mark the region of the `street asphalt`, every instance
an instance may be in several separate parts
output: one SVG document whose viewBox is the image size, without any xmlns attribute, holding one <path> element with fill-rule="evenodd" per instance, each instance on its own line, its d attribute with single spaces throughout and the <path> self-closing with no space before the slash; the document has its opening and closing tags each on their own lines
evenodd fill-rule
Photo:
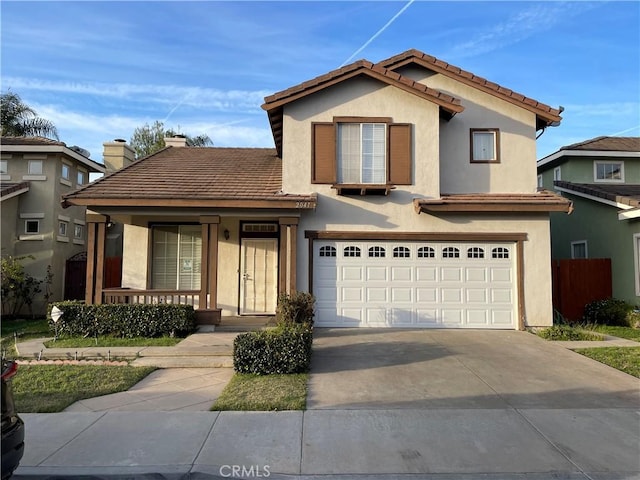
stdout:
<svg viewBox="0 0 640 480">
<path fill-rule="evenodd" d="M 122 405 L 49 414 L 24 414 L 27 449 L 14 479 L 207 479 L 230 478 L 389 480 L 399 479 L 486 480 L 528 479 L 611 480 L 640 479 L 640 380 L 525 332 L 424 330 L 316 329 L 307 411 L 263 412 L 215 412 L 186 408 L 137 407 L 123 410 Z M 176 394 L 171 380 L 162 388 L 139 393 L 139 398 Z M 207 378 L 205 370 L 193 376 Z"/>
</svg>

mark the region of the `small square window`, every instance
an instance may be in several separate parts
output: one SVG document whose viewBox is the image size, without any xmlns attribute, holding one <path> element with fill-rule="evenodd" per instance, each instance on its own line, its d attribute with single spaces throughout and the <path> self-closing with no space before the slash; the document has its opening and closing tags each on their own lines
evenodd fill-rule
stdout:
<svg viewBox="0 0 640 480">
<path fill-rule="evenodd" d="M 31 175 L 42 175 L 43 173 L 43 161 L 41 160 L 30 160 L 28 163 L 28 174 Z"/>
<path fill-rule="evenodd" d="M 604 161 L 596 161 L 594 164 L 594 181 L 599 182 L 624 182 L 624 162 Z"/>
<path fill-rule="evenodd" d="M 0 160 L 0 174 L 7 174 L 8 172 L 8 161 L 6 160 Z"/>
<path fill-rule="evenodd" d="M 62 165 L 62 169 L 61 174 L 62 178 L 69 180 L 71 174 L 71 170 L 70 166 L 64 163 Z"/>
<path fill-rule="evenodd" d="M 58 234 L 61 236 L 67 236 L 67 232 L 68 222 L 63 221 L 59 221 L 59 227 Z"/>
<path fill-rule="evenodd" d="M 86 182 L 86 172 L 79 170 L 78 169 L 77 176 L 77 184 L 80 185 L 84 185 Z"/>
<path fill-rule="evenodd" d="M 83 225 L 76 224 L 74 227 L 74 237 L 77 238 L 82 238 L 84 234 L 84 230 Z"/>
<path fill-rule="evenodd" d="M 26 220 L 25 223 L 25 233 L 30 234 L 35 234 L 39 233 L 39 220 Z"/>
<path fill-rule="evenodd" d="M 482 163 L 496 163 L 500 162 L 499 149 L 499 129 L 471 129 L 471 147 L 471 162 Z"/>
<path fill-rule="evenodd" d="M 587 241 L 577 241 L 575 242 L 571 242 L 571 251 L 572 259 L 584 259 L 588 258 Z"/>
</svg>

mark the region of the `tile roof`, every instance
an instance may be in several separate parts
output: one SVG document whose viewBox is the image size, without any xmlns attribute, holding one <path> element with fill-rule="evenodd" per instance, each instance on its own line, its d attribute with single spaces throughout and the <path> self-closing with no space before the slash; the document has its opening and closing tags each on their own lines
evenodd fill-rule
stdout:
<svg viewBox="0 0 640 480">
<path fill-rule="evenodd" d="M 497 194 L 487 193 L 455 194 L 443 194 L 440 198 L 430 199 L 414 199 L 414 206 L 417 212 L 439 211 L 460 212 L 499 212 L 522 211 L 561 211 L 569 213 L 572 211 L 572 202 L 555 193 L 544 190 L 531 194 L 501 193 Z"/>
<path fill-rule="evenodd" d="M 503 99 L 536 113 L 538 120 L 538 128 L 561 120 L 561 110 L 549 106 L 472 73 L 415 49 L 411 49 L 382 61 L 376 64 L 387 68 L 394 69 L 413 63 L 419 64 L 433 71 L 450 77 Z"/>
<path fill-rule="evenodd" d="M 262 108 L 268 112 L 270 122 L 278 154 L 281 154 L 282 142 L 282 107 L 289 103 L 353 77 L 364 75 L 397 87 L 431 101 L 439 106 L 444 115 L 450 117 L 464 110 L 459 99 L 403 76 L 378 64 L 374 64 L 366 60 L 360 60 L 266 97 Z"/>
<path fill-rule="evenodd" d="M 4 199 L 4 198 L 22 190 L 28 191 L 30 186 L 29 182 L 21 182 L 17 183 L 5 182 L 0 182 L 0 198 Z"/>
<path fill-rule="evenodd" d="M 575 183 L 564 181 L 555 181 L 553 185 L 576 192 L 581 193 L 626 205 L 636 208 L 640 206 L 640 184 L 587 184 Z"/>
<path fill-rule="evenodd" d="M 624 137 L 600 136 L 598 137 L 581 142 L 561 147 L 560 150 L 580 150 L 605 151 L 640 152 L 640 137 Z"/>
<path fill-rule="evenodd" d="M 280 193 L 282 186 L 282 162 L 274 149 L 260 148 L 168 147 L 62 197 L 66 203 L 82 205 L 146 205 L 162 206 L 171 204 L 210 205 L 217 200 L 284 200 L 299 199 L 311 202 L 310 195 L 291 195 Z"/>
<path fill-rule="evenodd" d="M 62 142 L 43 137 L 10 137 L 0 137 L 0 145 L 18 145 L 41 146 L 62 146 L 66 147 L 66 143 Z"/>
</svg>

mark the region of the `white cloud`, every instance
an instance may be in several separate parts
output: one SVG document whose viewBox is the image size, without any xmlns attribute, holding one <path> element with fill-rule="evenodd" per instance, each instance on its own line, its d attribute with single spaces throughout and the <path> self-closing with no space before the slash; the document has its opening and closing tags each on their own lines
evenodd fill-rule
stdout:
<svg viewBox="0 0 640 480">
<path fill-rule="evenodd" d="M 595 7 L 592 3 L 580 2 L 539 2 L 520 11 L 508 18 L 503 22 L 494 25 L 489 28 L 467 29 L 466 34 L 472 39 L 456 45 L 443 57 L 448 58 L 458 58 L 469 57 L 494 51 L 519 42 L 532 36 L 551 29 L 566 20 L 567 16 L 572 16 Z"/>
<path fill-rule="evenodd" d="M 194 108 L 228 112 L 258 112 L 265 96 L 272 93 L 265 90 L 248 91 L 244 90 L 223 90 L 212 88 L 193 87 L 176 85 L 139 84 L 123 83 L 60 82 L 56 81 L 28 79 L 20 77 L 5 77 L 2 82 L 17 91 L 35 91 L 106 97 L 141 103 L 154 103 L 174 107 L 178 105 Z"/>
</svg>

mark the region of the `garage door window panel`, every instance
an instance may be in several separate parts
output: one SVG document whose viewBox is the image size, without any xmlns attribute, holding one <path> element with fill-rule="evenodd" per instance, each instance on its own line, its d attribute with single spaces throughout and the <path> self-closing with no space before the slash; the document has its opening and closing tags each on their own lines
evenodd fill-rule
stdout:
<svg viewBox="0 0 640 480">
<path fill-rule="evenodd" d="M 361 255 L 361 250 L 359 247 L 355 246 L 348 246 L 344 248 L 343 255 L 345 257 L 360 257 Z"/>
<path fill-rule="evenodd" d="M 509 256 L 509 251 L 507 248 L 501 247 L 497 247 L 492 249 L 492 258 L 495 259 L 509 259 L 510 255 Z"/>
<path fill-rule="evenodd" d="M 472 247 L 467 249 L 467 258 L 481 259 L 484 258 L 484 251 L 482 248 L 478 247 Z"/>
<path fill-rule="evenodd" d="M 410 249 L 407 247 L 401 246 L 403 247 L 394 247 L 393 252 L 393 257 L 396 258 L 410 258 Z"/>
<path fill-rule="evenodd" d="M 383 258 L 387 255 L 386 254 L 385 248 L 377 246 L 373 246 L 375 247 L 370 247 L 368 251 L 368 255 L 369 257 L 378 258 Z"/>
<path fill-rule="evenodd" d="M 419 247 L 418 250 L 418 258 L 435 258 L 435 249 L 431 247 Z"/>
<path fill-rule="evenodd" d="M 459 258 L 460 256 L 460 252 L 458 248 L 454 247 L 446 247 L 443 249 L 442 256 L 444 258 Z"/>
</svg>

